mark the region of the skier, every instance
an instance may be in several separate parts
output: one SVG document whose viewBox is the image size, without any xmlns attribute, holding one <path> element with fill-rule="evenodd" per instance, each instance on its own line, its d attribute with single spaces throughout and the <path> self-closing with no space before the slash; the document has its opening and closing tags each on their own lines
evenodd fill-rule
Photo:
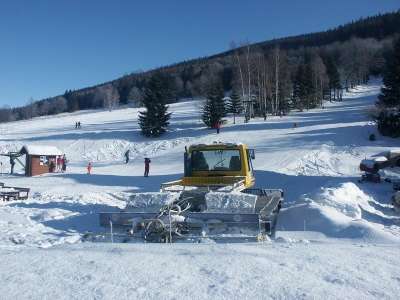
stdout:
<svg viewBox="0 0 400 300">
<path fill-rule="evenodd" d="M 146 157 L 144 160 L 145 166 L 144 177 L 148 177 L 149 173 L 149 170 L 151 161 L 150 159 Z"/>
<path fill-rule="evenodd" d="M 55 171 L 56 165 L 54 161 L 55 160 L 51 160 L 49 166 L 49 172 L 52 173 Z"/>
<path fill-rule="evenodd" d="M 125 152 L 124 157 L 125 155 L 125 163 L 128 164 L 129 162 L 130 156 L 129 158 L 130 154 L 130 150 L 129 149 Z"/>
<path fill-rule="evenodd" d="M 221 126 L 221 122 L 219 121 L 218 120 L 215 124 L 215 129 L 216 127 L 217 134 L 219 134 Z"/>
<path fill-rule="evenodd" d="M 66 157 L 65 153 L 61 159 L 61 164 L 62 172 L 66 172 L 67 161 Z"/>
<path fill-rule="evenodd" d="M 11 170 L 11 174 L 15 173 L 14 172 L 14 170 L 15 162 L 14 157 L 10 156 L 10 160 Z"/>
<path fill-rule="evenodd" d="M 92 166 L 91 162 L 89 162 L 87 166 L 87 174 L 90 175 L 91 174 Z"/>
<path fill-rule="evenodd" d="M 62 167 L 62 157 L 60 156 L 58 156 L 56 160 L 56 171 L 59 172 L 61 171 Z"/>
</svg>

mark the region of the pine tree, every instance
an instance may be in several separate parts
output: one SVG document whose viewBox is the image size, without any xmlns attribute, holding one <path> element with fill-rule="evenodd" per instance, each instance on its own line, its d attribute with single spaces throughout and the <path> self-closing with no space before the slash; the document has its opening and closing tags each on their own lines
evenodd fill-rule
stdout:
<svg viewBox="0 0 400 300">
<path fill-rule="evenodd" d="M 383 80 L 384 86 L 381 90 L 381 95 L 379 95 L 379 100 L 381 104 L 387 107 L 391 107 L 400 106 L 400 37 L 394 45 L 394 52 L 388 60 L 386 64 L 385 69 Z"/>
<path fill-rule="evenodd" d="M 203 121 L 207 127 L 212 128 L 218 123 L 221 122 L 222 118 L 226 116 L 226 111 L 224 97 L 223 89 L 219 83 L 213 83 L 209 88 L 207 94 L 207 98 L 205 104 L 203 108 L 203 112 L 202 117 Z"/>
<path fill-rule="evenodd" d="M 171 114 L 167 112 L 168 108 L 166 104 L 169 95 L 167 95 L 163 78 L 161 74 L 157 73 L 151 77 L 147 85 L 145 90 L 145 94 L 143 99 L 143 103 L 146 109 L 145 111 L 139 113 L 139 124 L 142 130 L 142 134 L 148 137 L 155 137 L 160 135 L 164 133 L 169 125 L 169 121 Z"/>
<path fill-rule="evenodd" d="M 241 98 L 239 94 L 236 89 L 234 89 L 231 94 L 229 102 L 227 105 L 227 110 L 228 112 L 233 114 L 234 122 L 235 125 L 235 117 L 243 111 L 243 107 Z"/>
<path fill-rule="evenodd" d="M 378 98 L 379 98 L 378 106 L 380 107 L 381 111 L 377 119 L 378 123 L 378 130 L 384 135 L 395 137 L 400 137 L 400 37 L 395 44 L 393 53 L 388 59 L 385 65 L 385 71 L 383 79 L 384 87 L 382 87 L 381 92 Z"/>
</svg>

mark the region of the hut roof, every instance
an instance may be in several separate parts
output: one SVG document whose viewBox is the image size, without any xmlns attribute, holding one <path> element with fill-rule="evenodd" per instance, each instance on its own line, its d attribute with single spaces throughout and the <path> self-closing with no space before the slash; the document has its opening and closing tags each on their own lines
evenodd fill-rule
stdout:
<svg viewBox="0 0 400 300">
<path fill-rule="evenodd" d="M 50 156 L 63 155 L 63 153 L 61 150 L 54 146 L 36 145 L 24 145 L 20 151 L 20 153 L 24 154 L 35 155 L 43 155 Z"/>
</svg>

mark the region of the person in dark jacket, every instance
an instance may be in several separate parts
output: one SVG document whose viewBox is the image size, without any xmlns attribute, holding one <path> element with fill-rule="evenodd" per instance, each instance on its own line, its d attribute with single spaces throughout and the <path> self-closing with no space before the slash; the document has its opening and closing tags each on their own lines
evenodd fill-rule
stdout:
<svg viewBox="0 0 400 300">
<path fill-rule="evenodd" d="M 11 174 L 15 173 L 14 172 L 15 161 L 14 157 L 10 156 L 10 160 L 11 170 Z"/>
<path fill-rule="evenodd" d="M 67 163 L 67 159 L 65 154 L 64 154 L 61 160 L 62 168 L 62 172 L 66 172 Z"/>
<path fill-rule="evenodd" d="M 144 177 L 148 177 L 149 175 L 149 170 L 151 161 L 150 159 L 146 157 L 144 160 L 145 167 L 144 176 Z"/>
<path fill-rule="evenodd" d="M 130 150 L 129 149 L 125 152 L 124 157 L 125 155 L 125 163 L 128 164 L 129 163 L 130 155 Z"/>
<path fill-rule="evenodd" d="M 51 160 L 49 166 L 49 172 L 52 173 L 54 172 L 56 168 L 56 164 L 55 164 L 54 160 Z"/>
</svg>

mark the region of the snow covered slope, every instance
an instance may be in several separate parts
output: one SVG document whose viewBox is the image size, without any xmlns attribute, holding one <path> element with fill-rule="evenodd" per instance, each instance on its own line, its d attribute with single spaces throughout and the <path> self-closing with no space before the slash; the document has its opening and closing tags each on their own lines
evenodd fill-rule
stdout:
<svg viewBox="0 0 400 300">
<path fill-rule="evenodd" d="M 148 139 L 141 136 L 137 123 L 138 108 L 127 108 L 110 111 L 89 111 L 10 123 L 0 125 L 0 152 L 14 151 L 26 144 L 56 146 L 65 152 L 70 162 L 67 173 L 46 175 L 30 178 L 2 174 L 1 183 L 32 188 L 32 196 L 26 201 L 0 204 L 0 253 L 13 259 L 11 275 L 3 260 L 0 269 L 0 278 L 10 283 L 1 288 L 1 294 L 9 297 L 28 296 L 41 299 L 43 295 L 70 298 L 156 297 L 161 298 L 188 297 L 192 287 L 199 297 L 228 298 L 259 297 L 286 298 L 332 297 L 351 298 L 392 298 L 399 292 L 400 270 L 393 265 L 397 262 L 400 243 L 400 217 L 392 209 L 390 203 L 391 185 L 385 182 L 380 184 L 358 183 L 360 174 L 358 167 L 361 160 L 379 152 L 400 147 L 398 140 L 381 137 L 367 115 L 379 92 L 380 82 L 366 86 L 361 86 L 345 94 L 343 102 L 327 103 L 324 109 L 292 113 L 288 116 L 253 120 L 246 125 L 240 117 L 235 126 L 230 118 L 219 134 L 204 127 L 200 119 L 200 103 L 195 101 L 182 102 L 169 106 L 173 114 L 170 131 L 158 139 Z M 210 143 L 214 141 L 243 142 L 256 150 L 255 170 L 258 187 L 284 188 L 286 200 L 278 222 L 277 241 L 264 244 L 192 245 L 103 245 L 79 242 L 86 231 L 99 232 L 97 213 L 124 207 L 128 195 L 135 191 L 150 192 L 158 191 L 160 183 L 180 178 L 183 172 L 183 148 L 192 143 Z M 35 285 L 45 277 L 53 277 L 41 291 L 18 289 L 19 282 Z M 143 178 L 143 159 L 146 155 L 152 159 L 150 178 Z M 131 150 L 132 163 L 123 164 L 123 152 Z M 90 160 L 94 164 L 93 175 L 87 175 L 85 167 Z M 371 133 L 377 134 L 377 141 L 371 142 L 368 138 Z M 3 158 L 3 171 L 8 173 L 8 162 Z M 73 128 L 76 121 L 82 122 L 82 129 Z M 25 268 L 32 256 L 36 264 Z M 66 284 L 71 287 L 70 293 L 63 294 Z M 123 283 L 116 283 L 120 275 L 125 278 Z M 391 170 L 391 176 L 397 176 L 398 170 Z"/>
</svg>

